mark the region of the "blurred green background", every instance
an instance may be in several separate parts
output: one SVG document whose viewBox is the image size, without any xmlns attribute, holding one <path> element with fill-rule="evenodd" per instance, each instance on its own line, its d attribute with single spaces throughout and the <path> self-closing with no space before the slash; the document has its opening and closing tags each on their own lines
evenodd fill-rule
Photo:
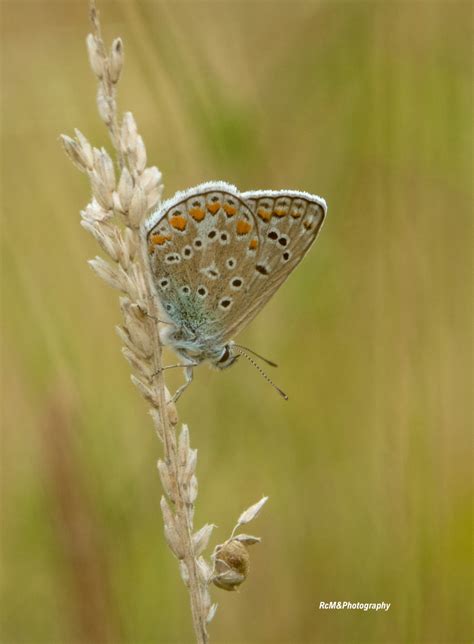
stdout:
<svg viewBox="0 0 474 644">
<path fill-rule="evenodd" d="M 329 204 L 329 217 L 317 243 L 301 266 L 239 340 L 281 364 L 274 379 L 291 397 L 287 404 L 243 361 L 222 375 L 201 367 L 180 406 L 181 420 L 190 424 L 193 446 L 199 448 L 197 527 L 207 521 L 218 524 L 213 545 L 226 539 L 240 511 L 267 493 L 271 499 L 250 530 L 265 541 L 251 550 L 251 576 L 237 595 L 214 589 L 220 607 L 211 628 L 212 640 L 221 644 L 466 642 L 472 640 L 472 523 L 472 280 L 472 4 L 468 2 L 122 2 L 100 2 L 105 37 L 123 36 L 127 61 L 120 87 L 120 108 L 133 111 L 148 148 L 149 161 L 162 169 L 167 194 L 205 180 L 224 179 L 245 189 L 291 187 L 321 194 Z M 87 63 L 84 40 L 89 29 L 86 1 L 2 1 L 3 304 L 2 575 L 2 641 L 6 644 L 116 644 L 187 643 L 193 641 L 186 593 L 163 537 L 156 461 L 161 452 L 145 405 L 131 384 L 114 327 L 120 320 L 116 294 L 92 274 L 85 261 L 99 252 L 93 240 L 80 228 L 78 211 L 89 201 L 88 183 L 64 157 L 57 137 L 78 127 L 97 145 L 109 145 L 95 107 L 95 82 Z M 319 611 L 320 601 L 391 602 L 389 613 Z"/>
</svg>

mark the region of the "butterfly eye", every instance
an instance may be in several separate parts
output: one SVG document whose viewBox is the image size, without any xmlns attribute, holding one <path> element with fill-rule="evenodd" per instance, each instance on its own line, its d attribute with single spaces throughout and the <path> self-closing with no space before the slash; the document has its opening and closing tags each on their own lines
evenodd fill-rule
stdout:
<svg viewBox="0 0 474 644">
<path fill-rule="evenodd" d="M 190 294 L 190 290 L 189 286 L 183 286 L 181 289 L 181 293 L 185 295 L 189 295 Z"/>
<path fill-rule="evenodd" d="M 285 251 L 282 256 L 282 257 L 285 262 L 289 260 L 291 256 L 291 253 L 289 251 Z"/>
<path fill-rule="evenodd" d="M 278 239 L 278 231 L 274 229 L 273 229 L 268 232 L 267 237 L 272 240 L 274 240 Z"/>
<path fill-rule="evenodd" d="M 230 350 L 228 346 L 225 346 L 224 350 L 222 354 L 222 355 L 218 361 L 218 363 L 224 363 L 229 359 L 230 355 Z"/>
<path fill-rule="evenodd" d="M 282 235 L 278 240 L 278 244 L 284 247 L 287 246 L 289 239 L 286 235 Z"/>
<path fill-rule="evenodd" d="M 197 295 L 203 299 L 207 296 L 208 292 L 205 286 L 199 286 L 197 290 Z"/>
<path fill-rule="evenodd" d="M 191 246 L 187 245 L 189 246 L 185 246 L 182 252 L 183 257 L 187 259 L 188 259 L 193 256 L 193 251 L 191 247 Z"/>
</svg>

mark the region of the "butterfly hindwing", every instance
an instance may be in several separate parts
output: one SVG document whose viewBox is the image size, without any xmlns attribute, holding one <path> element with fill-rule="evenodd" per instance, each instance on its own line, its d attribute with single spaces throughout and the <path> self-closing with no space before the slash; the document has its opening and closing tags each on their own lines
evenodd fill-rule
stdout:
<svg viewBox="0 0 474 644">
<path fill-rule="evenodd" d="M 246 306 L 240 315 L 236 314 L 226 329 L 226 337 L 231 337 L 250 322 L 286 279 L 303 258 L 315 240 L 324 220 L 327 208 L 324 200 L 308 193 L 296 191 L 257 191 L 242 193 L 242 198 L 254 214 L 258 231 L 258 242 L 259 246 L 255 264 L 253 278 L 250 282 Z"/>
</svg>

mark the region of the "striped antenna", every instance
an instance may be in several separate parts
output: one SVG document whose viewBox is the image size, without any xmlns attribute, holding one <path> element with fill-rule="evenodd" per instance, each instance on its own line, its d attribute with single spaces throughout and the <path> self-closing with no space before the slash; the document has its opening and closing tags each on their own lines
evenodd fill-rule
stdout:
<svg viewBox="0 0 474 644">
<path fill-rule="evenodd" d="M 255 361 L 244 351 L 240 345 L 235 344 L 232 346 L 236 347 L 236 352 L 241 355 L 247 358 L 247 359 L 257 370 L 265 379 L 268 383 L 272 385 L 281 396 L 286 400 L 288 400 L 288 396 L 278 387 L 273 382 Z M 277 366 L 268 361 L 272 366 Z"/>
</svg>

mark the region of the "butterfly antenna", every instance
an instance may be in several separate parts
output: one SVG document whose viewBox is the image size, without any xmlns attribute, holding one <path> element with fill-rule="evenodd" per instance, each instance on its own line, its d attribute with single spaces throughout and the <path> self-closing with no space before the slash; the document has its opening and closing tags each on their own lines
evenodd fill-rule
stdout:
<svg viewBox="0 0 474 644">
<path fill-rule="evenodd" d="M 232 345 L 237 347 L 237 353 L 246 357 L 249 361 L 257 370 L 264 378 L 268 383 L 272 385 L 281 396 L 286 400 L 288 400 L 288 396 L 278 387 L 273 382 L 255 361 L 244 351 L 243 351 L 241 345 Z"/>
<path fill-rule="evenodd" d="M 273 367 L 277 367 L 278 365 L 272 361 L 269 360 L 264 357 L 256 352 L 252 350 L 247 347 L 233 343 L 233 345 L 251 353 L 255 356 L 262 360 L 269 365 Z"/>
</svg>

